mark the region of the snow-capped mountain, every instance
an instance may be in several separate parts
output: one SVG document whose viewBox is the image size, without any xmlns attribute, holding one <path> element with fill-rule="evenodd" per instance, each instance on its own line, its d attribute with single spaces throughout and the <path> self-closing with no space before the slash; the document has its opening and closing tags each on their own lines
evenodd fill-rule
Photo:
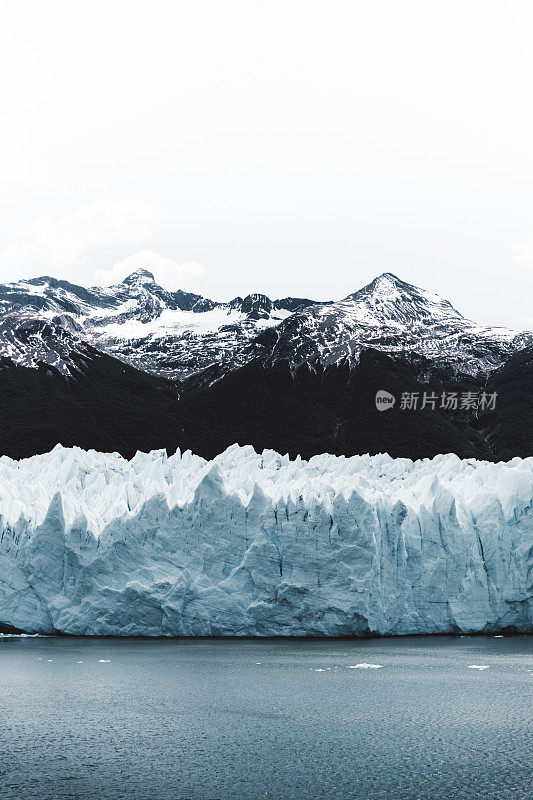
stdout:
<svg viewBox="0 0 533 800">
<path fill-rule="evenodd" d="M 0 353 L 25 366 L 35 366 L 40 359 L 66 373 L 74 370 L 68 359 L 68 347 L 82 350 L 84 341 L 142 370 L 169 377 L 184 377 L 212 364 L 230 360 L 251 339 L 267 327 L 276 325 L 295 311 L 310 305 L 312 301 L 298 298 L 286 298 L 272 301 L 264 295 L 256 294 L 236 298 L 226 303 L 218 303 L 193 293 L 167 291 L 157 284 L 152 273 L 141 268 L 116 286 L 86 288 L 46 276 L 0 286 L 0 309 L 4 312 L 0 317 Z"/>
<path fill-rule="evenodd" d="M 165 377 L 184 379 L 209 367 L 221 375 L 259 357 L 266 365 L 286 359 L 293 367 L 303 363 L 327 365 L 357 359 L 362 350 L 372 348 L 394 355 L 417 354 L 459 376 L 487 373 L 501 365 L 511 354 L 533 343 L 533 333 L 521 333 L 503 328 L 481 326 L 462 316 L 450 303 L 435 294 L 405 282 L 388 272 L 339 302 L 314 302 L 308 299 L 290 297 L 272 301 L 262 293 L 219 303 L 194 293 L 167 291 L 157 284 L 152 273 L 140 268 L 116 286 L 86 288 L 46 276 L 0 286 L 0 353 L 25 366 L 35 366 L 41 360 L 67 373 L 75 370 L 68 357 L 69 348 L 82 353 L 85 343 L 145 371 Z"/>
<path fill-rule="evenodd" d="M 406 356 L 413 354 L 421 355 L 434 364 L 451 369 L 453 374 L 473 375 L 487 373 L 501 365 L 509 355 L 533 343 L 533 333 L 520 333 L 505 328 L 481 326 L 464 317 L 449 302 L 438 295 L 407 283 L 390 273 L 384 273 L 363 288 L 338 302 L 311 305 L 293 314 L 274 329 L 263 333 L 250 346 L 250 356 L 259 356 L 266 363 L 271 364 L 285 358 L 293 365 L 319 363 L 323 366 L 357 358 L 362 350 L 372 348 L 391 354 Z"/>
</svg>

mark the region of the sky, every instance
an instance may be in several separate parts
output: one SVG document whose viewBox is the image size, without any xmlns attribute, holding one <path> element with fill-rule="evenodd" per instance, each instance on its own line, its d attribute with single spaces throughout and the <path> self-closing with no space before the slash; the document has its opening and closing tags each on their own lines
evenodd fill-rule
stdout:
<svg viewBox="0 0 533 800">
<path fill-rule="evenodd" d="M 343 298 L 386 271 L 443 295 L 467 316 L 483 323 L 533 330 L 533 3 L 466 0 L 441 2 L 271 0 L 241 1 L 121 0 L 0 0 L 0 282 L 46 274 L 86 285 L 115 283 L 140 266 L 150 269 L 167 288 L 184 288 L 221 301 L 251 292 L 328 299 Z"/>
</svg>

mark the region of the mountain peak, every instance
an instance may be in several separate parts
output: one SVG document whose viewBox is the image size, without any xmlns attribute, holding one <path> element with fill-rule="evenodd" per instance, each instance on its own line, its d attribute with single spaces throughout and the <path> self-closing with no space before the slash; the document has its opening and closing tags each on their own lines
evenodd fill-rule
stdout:
<svg viewBox="0 0 533 800">
<path fill-rule="evenodd" d="M 394 274 L 390 272 L 384 272 L 376 277 L 370 282 L 355 292 L 347 296 L 344 300 L 349 300 L 358 299 L 362 296 L 367 296 L 377 294 L 392 294 L 403 292 L 411 293 L 413 292 L 418 293 L 418 288 L 404 281 Z"/>
<path fill-rule="evenodd" d="M 386 282 L 398 284 L 403 284 L 404 282 L 394 274 L 390 272 L 385 272 L 375 278 L 373 282 Z"/>
<path fill-rule="evenodd" d="M 385 272 L 375 278 L 367 285 L 358 291 L 365 291 L 410 290 L 418 291 L 416 287 L 404 281 L 397 276 L 390 272 Z"/>
<path fill-rule="evenodd" d="M 155 283 L 155 278 L 152 272 L 144 268 L 140 268 L 135 271 L 122 280 L 122 284 L 132 285 L 133 284 L 148 284 Z"/>
<path fill-rule="evenodd" d="M 361 310 L 364 318 L 386 323 L 392 320 L 397 323 L 410 325 L 414 323 L 441 323 L 447 321 L 463 319 L 462 315 L 448 301 L 437 294 L 406 282 L 388 271 L 374 278 L 369 284 L 344 299 Z"/>
</svg>

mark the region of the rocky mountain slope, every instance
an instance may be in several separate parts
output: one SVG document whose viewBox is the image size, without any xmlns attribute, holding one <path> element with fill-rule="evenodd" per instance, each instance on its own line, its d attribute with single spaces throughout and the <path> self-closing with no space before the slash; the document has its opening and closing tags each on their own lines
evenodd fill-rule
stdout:
<svg viewBox="0 0 533 800">
<path fill-rule="evenodd" d="M 294 366 L 302 363 L 328 365 L 356 359 L 362 350 L 369 348 L 404 357 L 413 354 L 424 356 L 433 367 L 445 368 L 455 375 L 484 375 L 501 365 L 508 356 L 533 342 L 533 333 L 521 333 L 503 328 L 481 326 L 465 318 L 446 300 L 433 293 L 406 283 L 390 273 L 384 273 L 362 289 L 337 302 L 311 305 L 295 313 L 273 329 L 264 331 L 247 348 L 269 365 L 285 358 Z"/>
<path fill-rule="evenodd" d="M 475 412 L 462 410 L 453 411 L 439 408 L 442 391 L 481 392 L 481 385 L 472 380 L 464 381 L 433 374 L 430 383 L 423 383 L 419 375 L 427 369 L 427 362 L 392 357 L 378 350 L 364 350 L 354 364 L 347 360 L 324 367 L 320 364 L 293 366 L 286 360 L 267 365 L 257 359 L 227 373 L 211 384 L 202 383 L 199 387 L 187 383 L 182 390 L 179 413 L 180 444 L 210 459 L 235 442 L 254 445 L 255 449 L 271 448 L 308 458 L 322 452 L 348 455 L 386 452 L 393 456 L 430 457 L 443 452 L 455 452 L 463 458 L 499 458 L 478 431 Z M 423 396 L 424 391 L 437 394 L 439 401 L 434 408 L 401 409 L 401 399 L 403 394 Z M 394 407 L 385 411 L 376 409 L 376 393 L 384 389 L 396 398 Z M 500 411 L 497 407 L 487 415 L 493 422 Z"/>
<path fill-rule="evenodd" d="M 0 359 L 0 453 L 20 458 L 49 451 L 58 443 L 106 451 L 118 451 L 131 458 L 137 450 L 147 451 L 156 448 L 167 448 L 172 453 L 179 445 L 179 404 L 177 386 L 167 380 L 136 369 L 86 345 L 83 354 L 70 352 L 69 365 L 75 378 L 44 364 L 34 369 L 17 365 L 7 358 Z"/>
</svg>

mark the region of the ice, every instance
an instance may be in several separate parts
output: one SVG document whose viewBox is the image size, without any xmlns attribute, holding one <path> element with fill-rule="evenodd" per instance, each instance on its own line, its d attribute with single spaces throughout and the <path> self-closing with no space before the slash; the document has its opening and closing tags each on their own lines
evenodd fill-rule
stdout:
<svg viewBox="0 0 533 800">
<path fill-rule="evenodd" d="M 384 665 L 367 663 L 363 662 L 358 664 L 349 666 L 348 668 L 351 669 L 378 669 L 384 667 L 382 666 Z"/>
<path fill-rule="evenodd" d="M 168 636 L 334 636 L 379 634 L 470 633 L 532 630 L 531 577 L 533 573 L 533 458 L 491 463 L 443 455 L 414 462 L 385 455 L 344 457 L 323 454 L 306 461 L 269 451 L 258 454 L 249 446 L 234 445 L 211 461 L 180 450 L 169 458 L 164 450 L 138 454 L 129 461 L 116 454 L 56 446 L 52 452 L 20 461 L 0 456 L 0 626 L 31 633 Z"/>
<path fill-rule="evenodd" d="M 489 666 L 487 665 L 469 665 L 469 667 L 467 668 L 473 669 L 480 670 L 480 671 L 489 669 Z"/>
</svg>

